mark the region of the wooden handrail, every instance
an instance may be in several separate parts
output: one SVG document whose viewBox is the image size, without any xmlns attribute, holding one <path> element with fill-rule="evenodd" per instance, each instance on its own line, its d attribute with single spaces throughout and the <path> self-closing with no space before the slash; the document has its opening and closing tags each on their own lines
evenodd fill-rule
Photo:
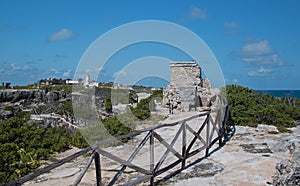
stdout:
<svg viewBox="0 0 300 186">
<path fill-rule="evenodd" d="M 16 185 L 20 185 L 41 175 L 66 163 L 94 149 L 91 148 L 93 147 L 88 147 L 84 149 L 63 159 L 57 162 L 51 164 L 43 168 L 36 169 L 33 173 L 26 175 L 22 177 L 17 180 L 11 181 L 7 183 L 3 184 L 9 186 Z"/>
<path fill-rule="evenodd" d="M 187 159 L 204 150 L 205 150 L 205 156 L 209 155 L 209 150 L 218 140 L 220 146 L 222 143 L 222 138 L 224 137 L 226 130 L 226 123 L 228 116 L 228 105 L 227 100 L 223 100 L 225 105 L 213 110 L 194 115 L 188 118 L 175 122 L 152 127 L 145 129 L 137 130 L 127 134 L 103 140 L 98 142 L 93 145 L 48 166 L 36 170 L 32 173 L 18 179 L 4 184 L 5 185 L 20 185 L 39 176 L 76 158 L 92 150 L 93 152 L 87 163 L 87 164 L 73 183 L 73 185 L 78 185 L 90 166 L 93 160 L 95 160 L 97 185 L 102 185 L 100 155 L 108 157 L 110 159 L 120 163 L 122 167 L 113 178 L 109 184 L 109 185 L 113 185 L 124 171 L 128 167 L 145 175 L 126 183 L 126 185 L 133 185 L 150 179 L 150 185 L 154 185 L 155 181 L 154 178 L 181 163 L 181 169 L 186 168 L 186 159 Z M 124 160 L 100 148 L 102 145 L 107 144 L 126 138 L 135 136 L 147 132 L 146 136 L 131 155 L 128 160 Z M 148 170 L 131 163 L 138 153 L 141 148 L 145 145 L 148 140 L 150 143 L 150 147 L 149 151 L 150 155 L 150 162 L 149 160 L 150 169 Z M 178 130 L 171 143 L 167 143 L 162 136 L 157 133 L 156 130 L 167 127 L 173 127 L 178 125 L 181 125 Z M 166 150 L 160 160 L 155 165 L 154 158 L 154 139 L 157 139 L 166 149 Z M 198 131 L 193 130 L 187 123 L 189 121 L 203 116 L 207 116 Z M 163 163 L 170 152 L 178 159 L 162 168 L 160 168 Z M 182 143 L 181 152 L 173 148 L 174 144 L 182 132 Z M 190 152 L 197 139 L 204 145 Z M 193 139 L 187 144 L 186 136 L 188 132 L 193 135 Z M 199 135 L 206 127 L 206 139 L 205 139 Z M 217 116 L 213 122 L 211 114 L 217 112 Z M 213 139 L 214 134 L 217 134 L 217 138 Z M 225 116 L 221 117 L 223 111 Z"/>
</svg>

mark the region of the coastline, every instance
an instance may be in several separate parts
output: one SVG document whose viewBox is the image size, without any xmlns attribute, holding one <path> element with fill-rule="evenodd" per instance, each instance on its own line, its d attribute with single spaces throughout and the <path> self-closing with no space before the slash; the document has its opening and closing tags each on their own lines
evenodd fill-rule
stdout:
<svg viewBox="0 0 300 186">
<path fill-rule="evenodd" d="M 295 98 L 300 99 L 300 90 L 254 90 L 255 92 L 260 94 L 261 95 L 268 94 L 275 97 L 280 98 L 287 97 L 291 97 Z"/>
</svg>

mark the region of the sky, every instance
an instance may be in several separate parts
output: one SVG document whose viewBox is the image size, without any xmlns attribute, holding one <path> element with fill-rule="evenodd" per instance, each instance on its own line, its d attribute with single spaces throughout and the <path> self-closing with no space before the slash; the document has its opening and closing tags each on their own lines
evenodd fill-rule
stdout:
<svg viewBox="0 0 300 186">
<path fill-rule="evenodd" d="M 135 21 L 156 20 L 171 22 L 186 28 L 198 35 L 209 47 L 220 65 L 226 84 L 237 84 L 255 89 L 300 89 L 300 61 L 300 20 L 300 0 L 275 0 L 271 1 L 251 0 L 244 1 L 236 0 L 218 1 L 214 0 L 192 1 L 168 0 L 162 1 L 157 0 L 145 1 L 112 1 L 34 0 L 20 1 L 10 0 L 0 0 L 0 82 L 10 82 L 14 85 L 23 85 L 36 82 L 41 79 L 52 77 L 59 78 L 73 78 L 79 63 L 87 49 L 95 40 L 116 27 Z M 117 75 L 127 76 L 122 69 L 131 64 L 135 64 L 145 58 L 144 62 L 153 60 L 172 61 L 187 61 L 192 60 L 191 56 L 176 48 L 164 44 L 147 42 L 136 44 L 122 49 L 112 56 L 102 69 L 97 81 L 104 82 L 114 81 Z M 152 81 L 146 78 L 145 82 L 156 84 L 163 82 L 156 79 Z M 144 72 L 150 71 L 156 69 L 146 68 Z"/>
</svg>

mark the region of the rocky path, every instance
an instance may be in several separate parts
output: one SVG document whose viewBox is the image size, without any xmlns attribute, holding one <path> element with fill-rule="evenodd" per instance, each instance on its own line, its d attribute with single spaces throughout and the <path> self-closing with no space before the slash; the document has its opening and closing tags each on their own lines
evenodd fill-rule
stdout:
<svg viewBox="0 0 300 186">
<path fill-rule="evenodd" d="M 274 128 L 269 126 L 259 125 L 258 128 L 242 127 L 236 127 L 236 133 L 227 144 L 203 161 L 198 163 L 179 174 L 166 181 L 165 184 L 170 185 L 246 185 L 250 186 L 267 185 L 272 185 L 274 176 L 276 172 L 276 164 L 283 160 L 292 160 L 299 162 L 300 158 L 299 154 L 300 150 L 300 127 L 292 129 L 295 131 L 291 134 L 286 133 L 282 134 L 275 134 Z M 289 148 L 291 144 L 295 144 L 295 152 L 290 152 Z"/>
<path fill-rule="evenodd" d="M 255 128 L 237 126 L 235 135 L 221 148 L 213 152 L 209 157 L 199 161 L 198 159 L 204 155 L 200 154 L 197 158 L 187 160 L 190 166 L 183 171 L 171 177 L 164 177 L 167 175 L 162 175 L 157 179 L 160 179 L 159 185 L 250 185 L 271 185 L 274 176 L 276 172 L 276 164 L 283 160 L 294 160 L 299 162 L 300 158 L 300 127 L 292 129 L 294 133 L 285 133 L 277 134 L 276 128 L 264 125 L 260 125 Z M 61 167 L 47 174 L 42 176 L 34 181 L 26 183 L 26 185 L 71 185 L 79 174 L 80 170 L 84 167 L 88 157 L 82 157 Z M 105 149 L 110 152 L 121 156 L 126 159 L 139 142 L 142 136 L 137 136 L 127 144 L 120 145 L 120 146 Z M 116 173 L 116 169 L 120 169 L 120 165 L 103 157 L 102 160 L 104 182 L 107 182 L 108 178 Z M 95 170 L 92 165 L 83 179 L 81 185 L 95 185 Z M 148 147 L 142 149 L 134 163 L 139 164 L 144 163 L 146 169 L 149 164 L 145 161 L 150 157 L 147 157 Z M 120 185 L 138 174 L 134 171 L 126 168 L 126 173 L 119 183 Z M 175 128 L 160 131 L 168 141 L 168 136 L 174 136 Z M 69 152 L 67 151 L 57 157 L 59 158 L 74 153 L 77 149 L 73 149 Z M 175 116 L 168 119 L 173 121 L 176 120 Z M 161 148 L 158 144 L 155 148 Z M 219 147 L 216 144 L 215 148 Z"/>
</svg>

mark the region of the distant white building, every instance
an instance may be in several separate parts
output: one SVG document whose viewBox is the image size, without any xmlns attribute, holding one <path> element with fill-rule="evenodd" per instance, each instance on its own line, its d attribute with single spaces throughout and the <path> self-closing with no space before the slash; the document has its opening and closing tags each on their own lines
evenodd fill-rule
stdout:
<svg viewBox="0 0 300 186">
<path fill-rule="evenodd" d="M 152 91 L 159 90 L 161 90 L 161 88 L 151 88 Z"/>
<path fill-rule="evenodd" d="M 69 85 L 79 85 L 79 81 L 77 80 L 66 80 L 66 84 Z"/>
<path fill-rule="evenodd" d="M 66 84 L 69 85 L 84 85 L 86 87 L 99 87 L 99 83 L 94 80 L 91 81 L 90 79 L 90 75 L 88 71 L 86 73 L 85 80 L 84 80 L 81 78 L 80 78 L 77 80 L 72 80 L 70 79 L 66 80 Z"/>
<path fill-rule="evenodd" d="M 131 90 L 133 91 L 134 90 L 131 86 L 127 85 L 125 85 L 118 83 L 114 83 L 112 88 L 115 89 Z"/>
<path fill-rule="evenodd" d="M 84 85 L 89 86 L 90 82 L 90 74 L 88 70 L 86 73 L 85 81 Z"/>
<path fill-rule="evenodd" d="M 98 87 L 99 85 L 96 81 L 92 81 L 90 82 L 89 82 L 88 86 L 91 87 Z"/>
</svg>

